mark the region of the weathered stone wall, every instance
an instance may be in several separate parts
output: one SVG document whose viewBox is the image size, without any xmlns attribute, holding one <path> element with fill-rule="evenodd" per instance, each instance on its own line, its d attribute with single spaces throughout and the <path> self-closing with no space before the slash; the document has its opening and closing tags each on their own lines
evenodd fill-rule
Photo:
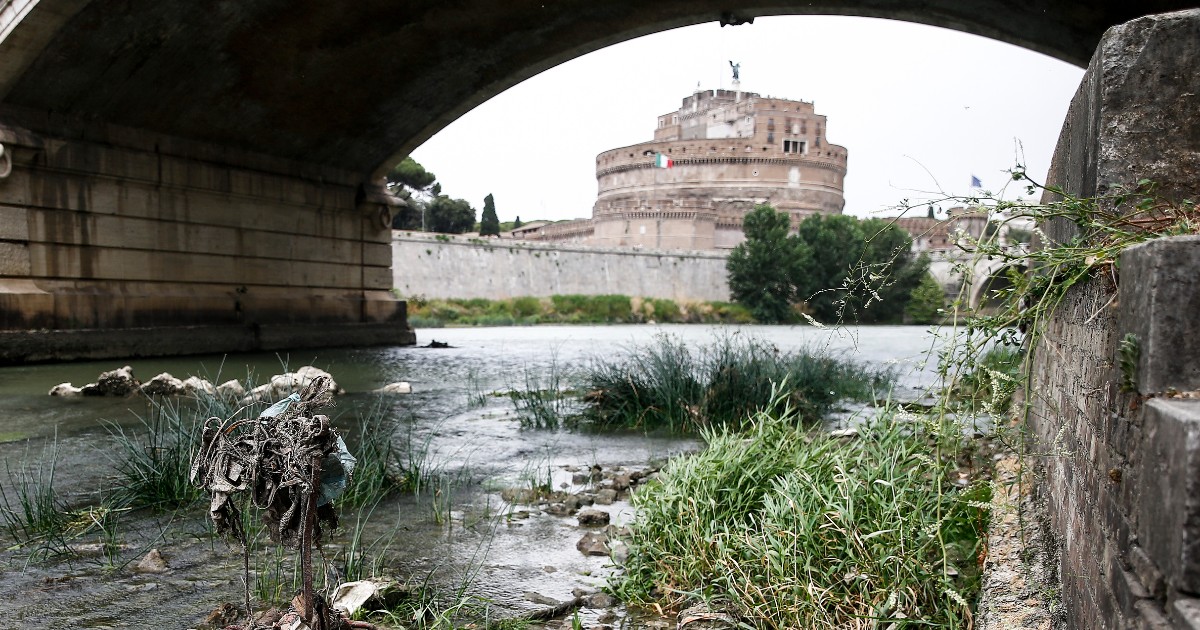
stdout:
<svg viewBox="0 0 1200 630">
<path fill-rule="evenodd" d="M 1200 308 L 1200 238 L 1159 239 L 1124 252 L 1117 271 L 1072 289 L 1051 320 L 1034 356 L 1029 461 L 1039 469 L 1045 539 L 1055 555 L 1069 628 L 1200 628 L 1200 571 L 1200 401 L 1171 399 L 1174 393 L 1200 389 L 1200 348 L 1195 329 Z M 1200 10 L 1141 18 L 1111 29 L 1102 40 L 1069 111 L 1048 181 L 1074 195 L 1091 196 L 1150 177 L 1168 199 L 1200 198 L 1200 110 L 1195 95 L 1200 93 Z M 1141 348 L 1135 367 L 1121 365 L 1121 341 L 1131 334 Z M 1074 227 L 1066 223 L 1045 227 L 1051 241 L 1074 237 Z M 1136 380 L 1136 392 L 1121 389 L 1122 377 Z"/>
<path fill-rule="evenodd" d="M 387 199 L 366 194 L 352 174 L 308 164 L 297 164 L 141 132 L 7 110 L 0 132 L 8 172 L 0 180 L 0 362 L 128 355 L 135 349 L 161 354 L 282 347 L 274 344 L 330 345 L 327 324 L 345 327 L 341 343 L 404 343 L 409 337 L 403 305 L 389 293 L 392 283 Z M 124 349 L 139 334 L 155 340 Z"/>
<path fill-rule="evenodd" d="M 685 300 L 728 301 L 729 290 L 723 253 L 616 249 L 483 239 L 464 236 L 433 235 L 396 231 L 392 242 L 396 289 L 405 297 L 499 299 L 524 296 L 546 296 L 558 294 L 612 294 Z"/>
</svg>

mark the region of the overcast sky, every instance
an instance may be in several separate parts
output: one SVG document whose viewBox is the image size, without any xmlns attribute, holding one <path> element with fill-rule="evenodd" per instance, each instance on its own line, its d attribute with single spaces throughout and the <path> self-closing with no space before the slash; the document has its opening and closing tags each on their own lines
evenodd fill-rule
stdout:
<svg viewBox="0 0 1200 630">
<path fill-rule="evenodd" d="M 741 64 L 741 89 L 765 95 L 814 102 L 817 113 L 828 117 L 827 141 L 847 147 L 849 154 L 845 213 L 861 216 L 882 215 L 902 199 L 927 198 L 939 192 L 970 195 L 971 175 L 979 177 L 986 189 L 997 190 L 1007 181 L 1004 171 L 1021 159 L 1035 178 L 1044 178 L 1065 112 L 1084 70 L 1025 49 L 955 31 L 889 20 L 823 16 L 757 18 L 754 24 L 722 28 L 713 23 L 672 30 L 619 44 L 559 65 L 508 90 L 463 116 L 417 149 L 411 156 L 437 175 L 445 194 L 467 200 L 480 210 L 485 196 L 492 192 L 501 221 L 590 217 L 596 193 L 595 155 L 606 150 L 652 140 L 657 116 L 677 109 L 695 89 L 731 88 L 730 59 Z"/>
</svg>

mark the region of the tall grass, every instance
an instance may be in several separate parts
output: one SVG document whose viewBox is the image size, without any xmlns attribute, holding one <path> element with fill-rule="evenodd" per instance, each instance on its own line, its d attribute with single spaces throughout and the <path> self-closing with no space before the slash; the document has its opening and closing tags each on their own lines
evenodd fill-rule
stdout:
<svg viewBox="0 0 1200 630">
<path fill-rule="evenodd" d="M 830 410 L 841 399 L 871 399 L 874 389 L 888 386 L 892 375 L 869 369 L 828 353 L 808 349 L 785 352 L 762 340 L 732 334 L 693 351 L 678 339 L 661 334 L 652 344 L 635 347 L 625 356 L 615 360 L 597 360 L 589 367 L 584 378 L 587 401 L 591 403 L 585 417 L 597 425 L 688 432 L 711 426 L 738 427 L 755 411 L 771 404 L 773 387 L 787 382 L 786 394 L 800 421 L 812 423 Z"/>
<path fill-rule="evenodd" d="M 918 623 L 922 626 L 959 628 L 969 625 L 971 602 L 980 587 L 977 555 L 986 523 L 983 509 L 991 488 L 984 484 L 961 492 L 949 483 L 945 474 L 953 462 L 937 461 L 932 436 L 921 427 L 884 417 L 852 441 L 807 433 L 797 427 L 796 409 L 785 407 L 755 415 L 741 434 L 722 429 L 705 432 L 706 451 L 675 460 L 633 498 L 638 515 L 632 527 L 631 554 L 615 591 L 632 604 L 682 606 L 698 599 L 719 601 L 758 628 L 879 628 Z"/>
<path fill-rule="evenodd" d="M 46 550 L 63 548 L 71 517 L 54 487 L 54 483 L 57 466 L 57 439 L 49 448 L 49 453 L 40 458 L 38 466 L 33 469 L 22 468 L 14 470 L 5 462 L 5 470 L 9 483 L 0 485 L 0 519 L 7 534 L 15 541 L 21 544 L 39 544 Z"/>
<path fill-rule="evenodd" d="M 509 395 L 522 426 L 526 428 L 551 429 L 559 427 L 562 422 L 576 412 L 578 407 L 571 383 L 571 376 L 561 364 L 552 355 L 549 370 L 544 374 L 537 368 L 527 365 L 523 369 L 523 383 L 509 388 Z"/>
<path fill-rule="evenodd" d="M 114 440 L 117 452 L 110 454 L 118 479 L 114 492 L 109 499 L 116 507 L 149 508 L 168 510 L 187 506 L 199 499 L 203 492 L 190 483 L 191 459 L 200 446 L 202 420 L 209 411 L 216 415 L 225 410 L 224 402 L 201 393 L 198 399 L 174 399 L 168 398 L 151 400 L 147 416 L 138 416 L 139 425 L 131 429 L 107 422 L 106 428 Z"/>
<path fill-rule="evenodd" d="M 1022 348 L 1011 346 L 996 346 L 985 350 L 982 354 L 977 356 L 977 361 L 959 373 L 949 392 L 951 398 L 965 405 L 972 411 L 979 411 L 995 415 L 1003 414 L 1009 410 L 1014 395 L 1022 380 L 1021 373 L 1025 353 Z"/>
<path fill-rule="evenodd" d="M 383 399 L 379 399 L 363 412 L 354 424 L 352 430 L 344 436 L 348 449 L 357 460 L 352 474 L 343 493 L 338 500 L 339 506 L 357 507 L 375 503 L 396 492 L 409 489 L 418 483 L 405 457 L 405 450 L 397 445 L 399 423 L 395 415 L 391 413 Z"/>
</svg>

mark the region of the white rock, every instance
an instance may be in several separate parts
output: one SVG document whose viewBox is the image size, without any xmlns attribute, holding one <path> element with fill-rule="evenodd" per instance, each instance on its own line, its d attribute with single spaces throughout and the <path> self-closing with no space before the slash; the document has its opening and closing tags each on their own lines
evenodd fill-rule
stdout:
<svg viewBox="0 0 1200 630">
<path fill-rule="evenodd" d="M 409 382 L 401 382 L 391 383 L 373 391 L 373 393 L 386 394 L 409 394 L 413 391 Z"/>
<path fill-rule="evenodd" d="M 140 384 L 134 376 L 131 366 L 126 365 L 121 368 L 100 374 L 96 383 L 86 385 L 82 388 L 84 395 L 115 396 L 126 396 L 136 392 Z"/>
<path fill-rule="evenodd" d="M 144 395 L 153 396 L 170 396 L 179 394 L 184 389 L 184 382 L 170 374 L 164 371 L 140 386 L 140 390 Z"/>
<path fill-rule="evenodd" d="M 190 376 L 182 382 L 182 389 L 184 393 L 191 396 L 195 396 L 202 391 L 205 395 L 212 396 L 218 395 L 216 389 L 210 381 L 197 376 Z"/>
<path fill-rule="evenodd" d="M 216 387 L 216 394 L 223 399 L 232 400 L 240 399 L 246 396 L 246 390 L 243 384 L 236 379 L 232 379 L 221 384 Z"/>
<path fill-rule="evenodd" d="M 57 385 L 50 389 L 49 394 L 51 396 L 60 396 L 69 397 L 80 396 L 82 393 L 82 389 L 74 386 L 70 382 L 66 382 Z"/>
<path fill-rule="evenodd" d="M 344 393 L 333 379 L 330 373 L 312 366 L 304 366 L 295 371 L 273 376 L 269 382 L 253 389 L 243 400 L 243 404 L 248 404 L 252 402 L 268 400 L 279 400 L 300 391 L 319 376 L 324 376 L 330 378 L 330 389 L 336 393 Z"/>
</svg>

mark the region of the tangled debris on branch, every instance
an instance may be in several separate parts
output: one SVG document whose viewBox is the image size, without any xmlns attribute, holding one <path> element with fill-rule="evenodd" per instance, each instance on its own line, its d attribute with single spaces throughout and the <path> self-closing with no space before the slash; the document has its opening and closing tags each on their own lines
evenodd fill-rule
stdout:
<svg viewBox="0 0 1200 630">
<path fill-rule="evenodd" d="M 370 624 L 350 621 L 331 608 L 313 590 L 312 549 L 320 545 L 323 528 L 334 529 L 339 525 L 333 502 L 345 489 L 356 462 L 327 416 L 314 413 L 332 402 L 331 379 L 317 376 L 299 393 L 294 393 L 261 412 L 256 418 L 208 418 L 203 428 L 201 448 L 193 461 L 191 483 L 211 494 L 210 515 L 218 533 L 233 538 L 243 546 L 247 610 L 253 620 L 249 593 L 247 537 L 242 524 L 242 514 L 236 496 L 248 492 L 248 504 L 266 512 L 265 518 L 271 541 L 300 551 L 303 574 L 303 591 L 293 602 L 293 612 L 312 630 L 339 630 L 343 628 L 371 628 Z M 250 620 L 244 629 L 276 628 L 280 625 L 260 626 Z"/>
</svg>

